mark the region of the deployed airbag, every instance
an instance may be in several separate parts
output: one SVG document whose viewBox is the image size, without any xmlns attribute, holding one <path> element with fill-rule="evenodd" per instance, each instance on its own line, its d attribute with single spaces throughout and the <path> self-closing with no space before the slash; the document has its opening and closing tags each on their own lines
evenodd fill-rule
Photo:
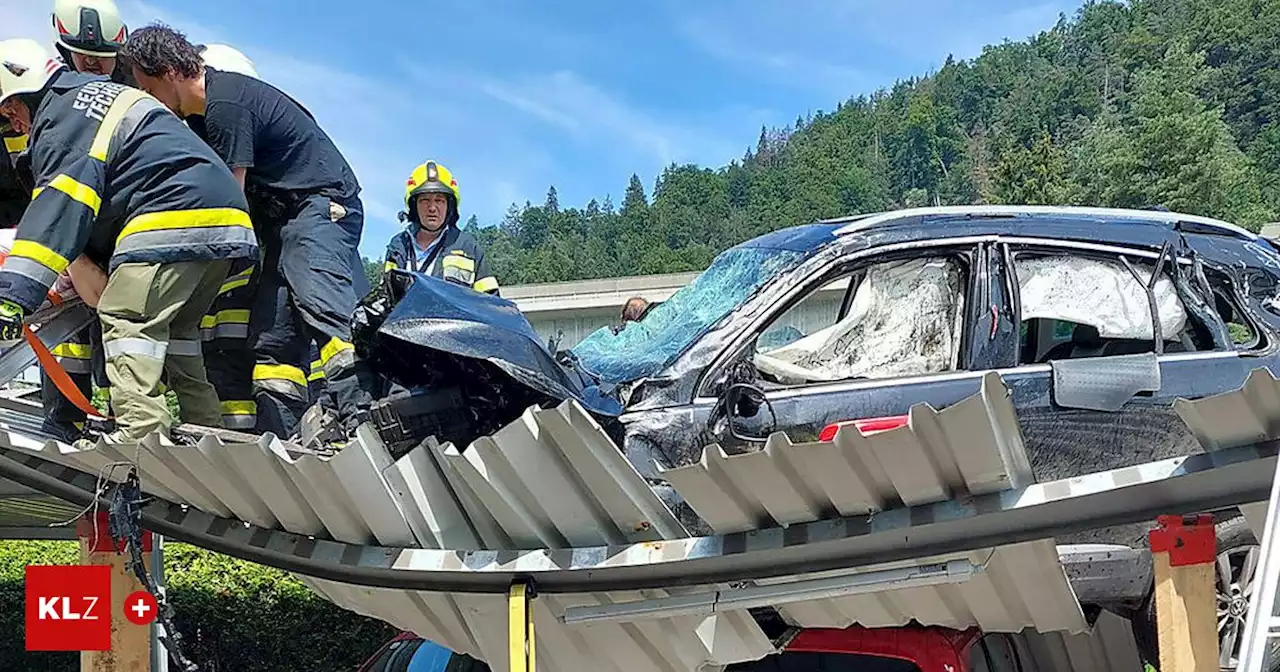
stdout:
<svg viewBox="0 0 1280 672">
<path fill-rule="evenodd" d="M 1080 256 L 1018 257 L 1015 264 L 1020 289 L 1022 321 L 1038 318 L 1058 320 L 1094 326 L 1102 338 L 1152 340 L 1153 336 L 1151 312 L 1144 284 L 1150 280 L 1152 268 L 1134 263 L 1143 284 L 1139 283 L 1124 265 Z M 1171 280 L 1162 274 L 1154 286 L 1163 339 L 1175 341 L 1186 326 L 1187 316 Z"/>
<path fill-rule="evenodd" d="M 779 348 L 757 354 L 754 359 L 758 371 L 783 384 L 862 378 L 877 378 L 934 373 L 953 369 L 959 351 L 958 344 L 963 311 L 963 273 L 956 262 L 943 258 L 925 258 L 882 264 L 871 268 L 857 289 L 848 315 L 837 323 Z"/>
</svg>

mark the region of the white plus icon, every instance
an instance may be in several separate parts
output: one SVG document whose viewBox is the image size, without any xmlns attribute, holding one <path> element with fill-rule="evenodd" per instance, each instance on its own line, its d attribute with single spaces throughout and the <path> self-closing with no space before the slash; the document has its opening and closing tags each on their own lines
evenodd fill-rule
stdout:
<svg viewBox="0 0 1280 672">
<path fill-rule="evenodd" d="M 151 607 L 142 599 L 140 597 L 136 604 L 131 607 L 131 608 L 137 615 L 140 620 L 144 618 Z"/>
</svg>

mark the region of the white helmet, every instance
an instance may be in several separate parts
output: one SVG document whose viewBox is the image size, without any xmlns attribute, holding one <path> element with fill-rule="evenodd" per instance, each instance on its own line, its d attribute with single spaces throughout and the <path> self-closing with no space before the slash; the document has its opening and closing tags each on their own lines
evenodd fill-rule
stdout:
<svg viewBox="0 0 1280 672">
<path fill-rule="evenodd" d="M 221 44 L 211 44 L 203 47 L 201 53 L 205 65 L 221 71 L 238 73 L 255 78 L 259 77 L 253 62 L 241 52 L 227 45 Z"/>
<path fill-rule="evenodd" d="M 55 0 L 52 19 L 58 43 L 70 51 L 97 57 L 115 57 L 127 40 L 128 30 L 113 0 Z"/>
<path fill-rule="evenodd" d="M 13 95 L 40 92 L 56 72 L 66 66 L 57 60 L 39 43 L 29 39 L 20 38 L 0 41 L 0 104 Z"/>
</svg>

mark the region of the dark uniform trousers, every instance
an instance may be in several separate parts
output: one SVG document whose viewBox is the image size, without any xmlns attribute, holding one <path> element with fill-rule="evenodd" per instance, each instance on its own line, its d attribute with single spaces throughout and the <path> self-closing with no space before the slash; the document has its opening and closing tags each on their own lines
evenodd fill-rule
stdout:
<svg viewBox="0 0 1280 672">
<path fill-rule="evenodd" d="M 344 199 L 311 193 L 290 208 L 293 215 L 283 222 L 261 221 L 258 231 L 266 252 L 250 317 L 249 346 L 256 356 L 252 376 L 257 415 L 257 431 L 292 438 L 310 401 L 308 374 L 311 369 L 312 344 L 316 345 L 318 366 L 323 370 L 326 390 L 318 401 L 347 421 L 368 408 L 372 398 L 356 375 L 354 347 L 351 343 L 350 322 L 357 300 L 351 264 L 363 229 L 363 211 L 358 197 Z"/>
<path fill-rule="evenodd" d="M 238 260 L 232 264 L 228 275 L 208 313 L 201 320 L 200 333 L 207 375 L 219 398 L 224 428 L 252 432 L 256 426 L 256 406 L 252 384 L 254 358 L 248 346 L 249 317 L 256 285 L 256 260 Z"/>
<path fill-rule="evenodd" d="M 51 349 L 51 353 L 63 368 L 79 390 L 88 399 L 92 398 L 94 384 L 109 391 L 102 346 L 101 323 L 95 319 L 89 326 Z M 87 417 L 85 413 L 65 397 L 47 373 L 41 368 L 41 395 L 46 420 L 55 424 L 55 429 L 72 434 L 82 429 Z"/>
</svg>

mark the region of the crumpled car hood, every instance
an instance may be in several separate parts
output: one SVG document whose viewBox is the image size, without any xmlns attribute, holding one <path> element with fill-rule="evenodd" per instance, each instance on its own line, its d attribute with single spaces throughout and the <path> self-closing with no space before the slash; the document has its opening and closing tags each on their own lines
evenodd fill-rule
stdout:
<svg viewBox="0 0 1280 672">
<path fill-rule="evenodd" d="M 533 327 L 513 302 L 420 273 L 414 273 L 407 289 L 378 329 L 379 336 L 398 339 L 412 345 L 459 357 L 491 362 L 518 383 L 558 400 L 575 399 L 588 410 L 601 415 L 616 416 L 622 413 L 622 406 L 614 396 L 571 368 L 561 365 Z"/>
</svg>

